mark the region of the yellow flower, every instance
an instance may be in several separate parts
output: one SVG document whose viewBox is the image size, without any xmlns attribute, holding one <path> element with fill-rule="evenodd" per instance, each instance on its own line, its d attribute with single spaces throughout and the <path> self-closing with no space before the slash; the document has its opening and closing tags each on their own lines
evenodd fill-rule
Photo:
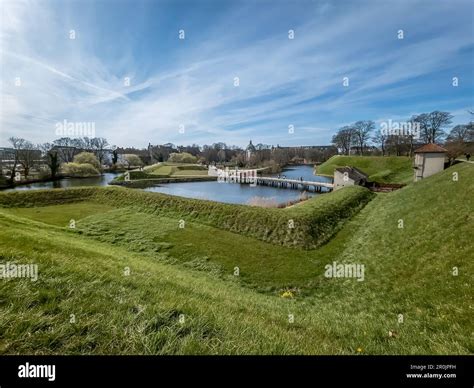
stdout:
<svg viewBox="0 0 474 388">
<path fill-rule="evenodd" d="M 283 298 L 293 298 L 294 296 L 294 294 L 290 291 L 288 290 L 284 292 L 283 293 L 281 296 Z"/>
<path fill-rule="evenodd" d="M 360 353 L 364 350 L 363 349 L 359 347 L 358 349 L 357 347 L 357 352 Z"/>
</svg>

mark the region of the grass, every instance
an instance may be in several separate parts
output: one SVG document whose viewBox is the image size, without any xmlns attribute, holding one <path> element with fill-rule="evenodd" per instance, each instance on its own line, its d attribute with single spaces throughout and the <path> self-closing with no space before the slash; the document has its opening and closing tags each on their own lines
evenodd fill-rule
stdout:
<svg viewBox="0 0 474 388">
<path fill-rule="evenodd" d="M 390 194 L 379 194 L 356 215 L 324 246 L 310 251 L 278 246 L 198 222 L 198 218 L 179 229 L 179 217 L 160 213 L 141 212 L 115 200 L 108 202 L 115 207 L 99 214 L 82 213 L 75 230 L 46 224 L 57 213 L 72 214 L 94 196 L 56 208 L 60 196 L 52 192 L 40 223 L 34 206 L 17 213 L 13 208 L 0 209 L 0 244 L 1 260 L 39 264 L 39 280 L 13 279 L 0 282 L 0 353 L 15 354 L 359 354 L 396 354 L 470 354 L 474 353 L 472 313 L 474 306 L 472 287 L 473 262 L 472 253 L 474 166 L 464 163 Z M 324 266 L 335 261 L 365 264 L 365 280 L 324 278 Z M 293 288 L 295 297 L 287 299 L 278 296 L 286 288 Z M 32 196 L 19 198 L 16 203 L 33 205 Z M 234 266 L 240 267 L 240 276 L 234 276 Z M 294 315 L 295 323 L 289 323 L 288 314 Z M 453 266 L 459 268 L 458 276 L 453 276 Z M 453 181 L 453 172 L 458 172 L 459 180 Z M 70 323 L 72 313 L 77 322 Z M 130 276 L 123 271 L 130 268 Z"/>
<path fill-rule="evenodd" d="M 215 177 L 210 177 L 205 166 L 195 164 L 175 163 L 159 163 L 146 167 L 142 170 L 133 170 L 126 172 L 129 177 L 129 182 L 125 184 L 125 175 L 120 175 L 111 182 L 119 185 L 124 184 L 129 187 L 134 187 L 141 188 L 156 184 L 174 182 L 198 181 L 205 180 L 215 180 Z"/>
<path fill-rule="evenodd" d="M 207 170 L 188 170 L 184 169 L 186 170 L 179 170 L 175 171 L 172 175 L 172 177 L 191 176 L 208 176 L 208 174 Z"/>
<path fill-rule="evenodd" d="M 208 176 L 207 167 L 195 164 L 177 163 L 171 163 L 165 162 L 163 163 L 158 163 L 144 168 L 144 171 L 148 174 L 152 176 L 159 177 L 168 177 L 191 176 Z"/>
<path fill-rule="evenodd" d="M 331 193 L 314 197 L 296 206 L 284 209 L 262 208 L 177 197 L 164 194 L 130 190 L 118 187 L 95 187 L 93 188 L 79 188 L 48 191 L 37 190 L 20 193 L 0 193 L 0 206 L 19 207 L 40 206 L 61 203 L 61 197 L 66 202 L 91 200 L 103 204 L 119 207 L 131 207 L 137 212 L 178 218 L 188 222 L 197 222 L 255 238 L 267 242 L 292 247 L 313 248 L 326 242 L 339 230 L 344 223 L 360 210 L 374 196 L 369 190 L 359 187 L 351 187 Z"/>
<path fill-rule="evenodd" d="M 25 208 L 21 208 L 5 209 L 8 213 L 22 217 L 26 217 L 36 221 L 59 226 L 68 226 L 71 220 L 78 220 L 88 216 L 94 215 L 106 212 L 113 209 L 113 207 L 101 204 L 90 202 L 78 202 L 80 203 L 66 204 L 60 204 L 52 206 Z"/>
<path fill-rule="evenodd" d="M 335 168 L 349 166 L 358 168 L 368 174 L 370 180 L 382 183 L 388 183 L 409 184 L 413 179 L 413 171 L 411 163 L 411 158 L 407 157 L 397 156 L 378 157 L 370 156 L 353 156 L 335 155 L 324 163 L 317 167 L 317 173 L 327 175 L 333 176 Z"/>
<path fill-rule="evenodd" d="M 233 274 L 235 267 L 239 268 L 239 280 L 244 284 L 262 291 L 277 292 L 282 289 L 295 287 L 302 288 L 317 275 L 319 269 L 313 261 L 316 256 L 304 250 L 284 247 L 279 247 L 230 232 L 195 223 L 187 223 L 184 228 L 179 228 L 179 220 L 175 219 L 134 212 L 130 209 L 119 209 L 111 212 L 87 218 L 77 224 L 77 229 L 79 233 L 113 244 L 126 246 L 129 250 L 147 253 L 163 260 L 163 254 L 166 262 L 183 264 L 187 267 L 209 272 L 221 277 L 226 277 Z M 268 263 L 272 269 L 268 272 Z"/>
<path fill-rule="evenodd" d="M 321 251 L 317 250 L 308 251 L 295 248 L 280 247 L 226 231 L 195 223 L 187 223 L 184 228 L 179 228 L 179 220 L 142 213 L 138 213 L 129 208 L 120 208 L 104 207 L 93 202 L 81 202 L 83 203 L 38 207 L 5 209 L 3 212 L 58 226 L 68 227 L 70 219 L 76 219 L 76 233 L 117 246 L 122 246 L 133 252 L 145 253 L 161 261 L 176 264 L 182 264 L 186 267 L 212 273 L 220 277 L 233 274 L 235 267 L 239 268 L 239 280 L 242 284 L 261 291 L 276 294 L 287 288 L 295 288 L 307 293 L 314 278 L 321 274 L 321 267 L 315 263 L 321 259 Z M 335 242 L 324 247 L 340 247 L 341 233 Z M 267 269 L 271 262 L 271 272 Z"/>
</svg>

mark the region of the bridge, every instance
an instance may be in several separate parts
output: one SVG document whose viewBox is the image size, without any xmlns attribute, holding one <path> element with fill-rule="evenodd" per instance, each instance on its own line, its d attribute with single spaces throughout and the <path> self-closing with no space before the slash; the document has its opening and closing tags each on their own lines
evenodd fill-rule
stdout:
<svg viewBox="0 0 474 388">
<path fill-rule="evenodd" d="M 242 170 L 236 169 L 232 170 L 228 169 L 225 170 L 209 167 L 209 176 L 217 176 L 218 182 L 223 182 L 256 185 L 263 185 L 281 188 L 304 190 L 317 192 L 321 192 L 323 187 L 324 188 L 331 191 L 334 187 L 333 183 L 314 181 L 309 181 L 298 179 L 292 179 L 288 178 L 257 176 L 258 169 L 252 169 Z"/>
<path fill-rule="evenodd" d="M 334 186 L 333 183 L 314 181 L 308 181 L 297 179 L 280 178 L 272 177 L 256 177 L 256 185 L 265 185 L 274 187 L 294 189 L 300 189 L 304 190 L 317 192 L 321 192 L 323 187 L 329 190 L 332 190 Z M 249 183 L 244 181 L 243 183 Z"/>
</svg>

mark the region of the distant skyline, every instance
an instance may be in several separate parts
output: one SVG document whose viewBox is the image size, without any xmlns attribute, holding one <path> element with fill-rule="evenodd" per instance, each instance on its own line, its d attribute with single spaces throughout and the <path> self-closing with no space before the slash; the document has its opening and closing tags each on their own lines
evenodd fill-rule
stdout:
<svg viewBox="0 0 474 388">
<path fill-rule="evenodd" d="M 471 118 L 467 110 L 474 110 L 474 21 L 472 0 L 336 1 L 154 1 L 150 0 L 54 1 L 1 1 L 0 53 L 0 146 L 8 146 L 9 136 L 22 137 L 35 143 L 49 142 L 57 138 L 57 122 L 94 123 L 96 137 L 106 137 L 111 145 L 144 148 L 148 143 L 189 145 L 219 142 L 245 147 L 250 142 L 287 146 L 296 145 L 327 145 L 338 128 L 359 120 L 374 120 L 378 127 L 382 121 L 403 121 L 415 114 L 436 110 L 449 111 L 454 115 L 453 124 L 467 123 Z M 344 77 L 348 77 L 348 86 L 343 86 Z M 458 86 L 453 86 L 453 77 L 458 79 Z"/>
</svg>

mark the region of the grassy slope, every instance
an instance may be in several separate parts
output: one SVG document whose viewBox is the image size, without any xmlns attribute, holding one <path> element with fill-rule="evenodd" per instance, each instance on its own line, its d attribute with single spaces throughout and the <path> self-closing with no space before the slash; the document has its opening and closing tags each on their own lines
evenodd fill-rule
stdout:
<svg viewBox="0 0 474 388">
<path fill-rule="evenodd" d="M 335 238 L 318 250 L 306 252 L 316 269 L 308 278 L 307 291 L 290 300 L 259 294 L 239 286 L 219 256 L 241 260 L 243 268 L 266 250 L 269 255 L 250 270 L 265 267 L 267 281 L 277 281 L 287 270 L 280 272 L 267 262 L 281 248 L 241 236 L 233 240 L 229 232 L 197 225 L 179 231 L 175 229 L 177 219 L 157 217 L 156 223 L 164 222 L 155 241 L 127 221 L 126 209 L 116 234 L 109 226 L 109 237 L 101 237 L 100 222 L 107 214 L 85 218 L 77 224 L 81 235 L 55 227 L 29 223 L 2 210 L 0 224 L 6 232 L 0 239 L 0 251 L 13 261 L 39 262 L 41 278 L 37 283 L 11 280 L 0 284 L 0 352 L 187 353 L 355 353 L 358 347 L 365 353 L 473 353 L 474 347 L 472 340 L 472 255 L 473 203 L 474 167 L 464 164 L 393 193 L 379 195 L 351 220 Z M 175 245 L 180 253 L 187 244 L 198 244 L 197 251 L 222 264 L 224 274 L 200 273 L 180 265 L 169 265 Z M 334 260 L 362 263 L 366 266 L 365 281 L 324 279 L 324 265 Z M 152 251 L 148 247 L 164 242 L 171 244 Z M 123 266 L 131 266 L 132 276 L 123 276 Z M 79 319 L 75 325 L 69 323 L 70 313 L 75 313 Z M 178 317 L 182 312 L 187 317 L 184 325 L 179 324 Z M 289 324 L 286 317 L 290 313 L 295 314 L 295 323 Z M 452 266 L 459 267 L 459 276 L 452 276 Z M 396 323 L 399 313 L 404 314 L 404 324 Z M 459 172 L 459 182 L 451 179 L 453 171 Z M 404 219 L 404 229 L 397 228 L 399 219 Z M 141 240 L 141 244 L 135 245 L 126 238 Z M 388 330 L 396 331 L 396 337 L 388 337 Z M 91 244 L 89 238 L 105 241 Z M 246 245 L 256 250 L 242 249 Z"/>
<path fill-rule="evenodd" d="M 162 257 L 165 253 L 167 262 L 182 263 L 187 267 L 209 272 L 221 277 L 232 274 L 236 266 L 240 268 L 239 280 L 245 284 L 260 290 L 271 291 L 279 291 L 283 289 L 297 287 L 306 289 L 306 285 L 319 274 L 320 268 L 314 261 L 317 257 L 313 251 L 284 247 L 279 247 L 260 241 L 226 231 L 195 223 L 187 223 L 184 229 L 178 228 L 179 220 L 166 217 L 157 217 L 153 215 L 138 213 L 128 209 L 119 209 L 112 212 L 90 217 L 79 222 L 76 229 L 82 234 L 93 237 L 105 242 L 125 246 L 130 250 L 147 253 L 153 256 Z"/>
<path fill-rule="evenodd" d="M 207 176 L 208 174 L 207 169 L 203 166 L 195 164 L 191 164 L 169 163 L 161 163 L 146 167 L 145 167 L 144 171 L 149 174 L 154 176 L 163 177 L 188 176 Z"/>
<path fill-rule="evenodd" d="M 134 211 L 157 215 L 176 217 L 187 222 L 194 221 L 256 238 L 264 241 L 287 246 L 309 248 L 321 245 L 332 237 L 346 221 L 359 211 L 374 196 L 368 189 L 354 186 L 312 198 L 297 206 L 284 209 L 267 209 L 242 205 L 234 205 L 202 200 L 197 200 L 162 194 L 131 190 L 117 187 L 95 188 L 85 188 L 27 191 L 20 193 L 0 193 L 0 206 L 11 207 L 22 207 L 39 206 L 67 202 L 91 200 L 107 205 L 119 207 L 133 207 Z"/>
<path fill-rule="evenodd" d="M 78 220 L 91 215 L 95 215 L 110 211 L 113 207 L 101 204 L 90 202 L 78 202 L 80 203 L 68 204 L 63 204 L 51 206 L 28 208 L 18 208 L 8 209 L 9 213 L 22 217 L 27 217 L 34 220 L 45 222 L 49 224 L 60 226 L 68 226 L 71 220 Z"/>
<path fill-rule="evenodd" d="M 329 175 L 333 176 L 335 167 L 351 166 L 358 168 L 368 174 L 371 180 L 383 183 L 410 183 L 413 179 L 413 170 L 411 164 L 411 159 L 407 157 L 399 157 L 393 156 L 387 157 L 351 156 L 337 155 L 332 157 L 324 163 L 317 167 L 317 173 Z"/>
</svg>

